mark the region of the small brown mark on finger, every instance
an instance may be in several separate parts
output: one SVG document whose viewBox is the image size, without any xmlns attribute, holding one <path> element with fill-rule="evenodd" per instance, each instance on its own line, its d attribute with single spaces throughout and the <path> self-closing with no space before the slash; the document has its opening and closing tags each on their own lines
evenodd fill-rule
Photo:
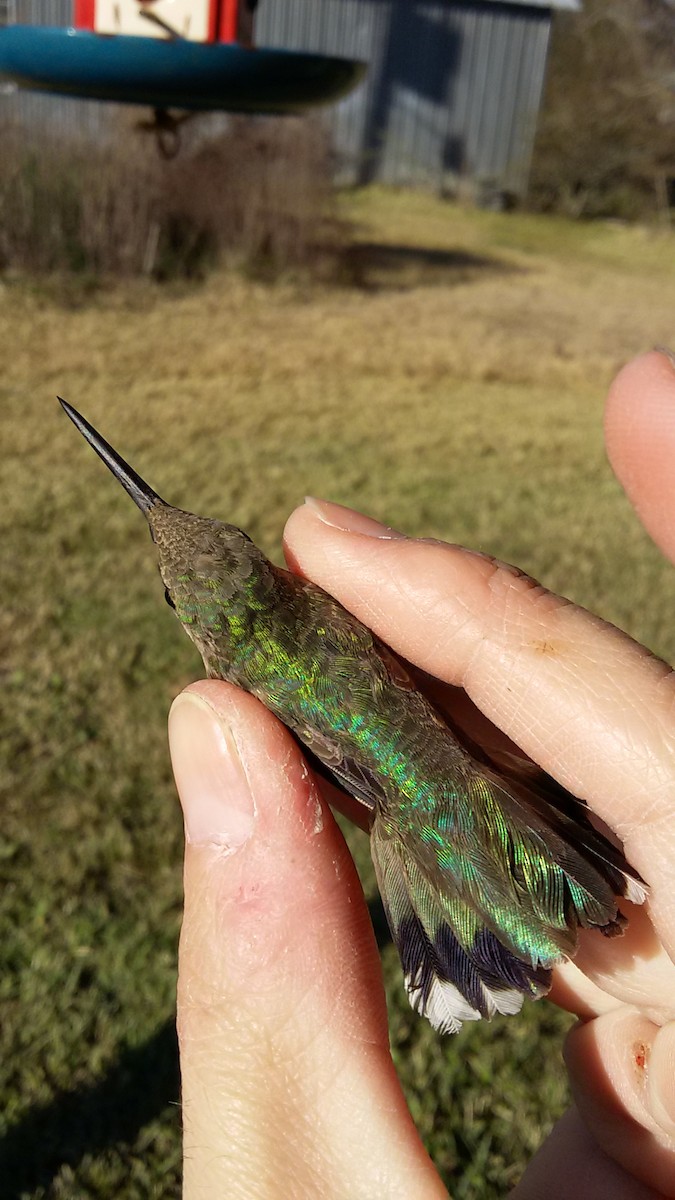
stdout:
<svg viewBox="0 0 675 1200">
<path fill-rule="evenodd" d="M 635 1043 L 633 1050 L 634 1062 L 639 1071 L 645 1071 L 648 1063 L 648 1048 L 645 1043 L 640 1041 Z"/>
<path fill-rule="evenodd" d="M 558 646 L 553 642 L 546 639 L 539 640 L 536 640 L 531 643 L 532 649 L 539 654 L 549 656 L 554 656 L 558 654 L 559 650 Z"/>
</svg>

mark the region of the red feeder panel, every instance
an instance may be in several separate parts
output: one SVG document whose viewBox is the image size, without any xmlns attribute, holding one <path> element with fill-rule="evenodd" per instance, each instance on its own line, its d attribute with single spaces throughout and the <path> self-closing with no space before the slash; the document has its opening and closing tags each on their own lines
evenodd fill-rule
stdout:
<svg viewBox="0 0 675 1200">
<path fill-rule="evenodd" d="M 222 0 L 220 7 L 218 34 L 218 40 L 222 42 L 229 43 L 237 41 L 238 37 L 239 0 Z"/>
<path fill-rule="evenodd" d="M 75 0 L 74 24 L 77 29 L 89 30 L 100 34 L 168 38 L 172 29 L 181 37 L 191 41 L 251 44 L 253 31 L 253 11 L 256 5 L 249 0 Z"/>
<path fill-rule="evenodd" d="M 75 28 L 87 30 L 93 30 L 95 21 L 95 0 L 75 0 L 74 11 L 74 24 Z"/>
</svg>

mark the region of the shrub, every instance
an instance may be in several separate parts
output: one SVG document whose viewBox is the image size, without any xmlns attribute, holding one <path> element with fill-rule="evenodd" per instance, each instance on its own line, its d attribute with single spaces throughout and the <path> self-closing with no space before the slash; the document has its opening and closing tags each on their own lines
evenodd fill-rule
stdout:
<svg viewBox="0 0 675 1200">
<path fill-rule="evenodd" d="M 552 43 L 547 94 L 537 136 L 529 192 L 531 206 L 576 217 L 615 217 L 629 220 L 657 215 L 665 223 L 669 218 L 669 192 L 675 173 L 675 108 L 672 85 L 675 57 L 672 49 L 675 32 L 675 15 L 667 8 L 646 0 L 586 0 L 582 13 L 557 13 Z"/>
<path fill-rule="evenodd" d="M 233 118 L 210 125 L 211 133 L 193 127 L 183 149 L 173 160 L 162 159 L 148 140 L 129 131 L 128 116 L 124 124 L 112 121 L 106 137 L 98 142 L 75 138 L 55 140 L 44 133 L 9 124 L 0 130 L 0 268 L 36 273 L 83 272 L 96 276 L 150 276 L 161 279 L 198 276 L 223 259 L 246 269 L 275 274 L 294 267 L 312 265 L 314 248 L 336 234 L 337 222 L 331 220 L 331 168 L 325 135 L 317 121 L 295 119 Z"/>
</svg>

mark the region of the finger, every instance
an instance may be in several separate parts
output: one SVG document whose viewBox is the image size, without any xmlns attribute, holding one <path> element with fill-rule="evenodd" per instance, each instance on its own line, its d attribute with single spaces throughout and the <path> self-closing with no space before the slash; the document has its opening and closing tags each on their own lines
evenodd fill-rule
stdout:
<svg viewBox="0 0 675 1200">
<path fill-rule="evenodd" d="M 607 450 L 612 466 L 646 528 L 654 540 L 671 560 L 675 560 L 675 364 L 665 353 L 652 352 L 634 360 L 622 369 L 611 386 L 605 412 L 605 431 Z"/>
<path fill-rule="evenodd" d="M 673 1048 L 675 1044 L 675 1027 L 671 1024 L 660 1029 L 635 1011 L 622 1009 L 607 1014 L 572 1030 L 567 1040 L 565 1055 L 575 1101 L 588 1128 L 602 1149 L 632 1175 L 665 1196 L 675 1198 L 675 1075 L 673 1071 Z"/>
<path fill-rule="evenodd" d="M 340 506 L 324 505 L 319 509 L 306 505 L 291 516 L 285 533 L 289 560 L 296 568 L 332 593 L 404 657 L 449 682 L 463 686 L 476 705 L 534 759 L 574 793 L 590 801 L 595 811 L 623 838 L 629 859 L 652 885 L 651 910 L 672 956 L 675 952 L 675 744 L 672 715 L 675 704 L 675 687 L 670 669 L 616 629 L 540 587 L 513 569 L 458 547 L 403 538 Z M 675 972 L 671 972 L 667 1003 L 673 1005 Z"/>
<path fill-rule="evenodd" d="M 581 970 L 576 961 L 566 960 L 554 969 L 551 987 L 547 997 L 553 1003 L 575 1015 L 582 1020 L 586 1021 L 606 1012 L 615 1010 L 622 1002 L 609 992 L 604 990 L 589 975 Z"/>
<path fill-rule="evenodd" d="M 254 699 L 223 683 L 211 681 L 193 685 L 175 701 L 170 718 L 170 747 L 186 824 L 185 909 L 179 956 L 178 1015 L 185 1138 L 185 1200 L 209 1196 L 406 1196 L 437 1197 L 445 1194 L 412 1124 L 391 1062 L 379 962 L 359 882 L 339 830 L 322 803 L 294 742 L 280 724 Z"/>
<path fill-rule="evenodd" d="M 616 1009 L 619 1003 L 637 1006 L 650 1021 L 661 1024 L 671 1018 L 675 1009 L 673 992 L 675 969 L 669 956 L 665 953 L 645 909 L 631 906 L 629 922 L 621 938 L 600 938 L 594 931 L 580 930 L 578 950 L 573 961 L 566 961 L 555 969 L 549 998 L 585 1020 Z"/>
<path fill-rule="evenodd" d="M 291 515 L 286 530 L 286 544 L 291 562 L 338 598 L 406 658 L 449 683 L 462 686 L 480 709 L 538 762 L 572 789 L 598 794 L 599 813 L 624 835 L 651 822 L 670 823 L 675 807 L 675 743 L 671 720 L 675 696 L 675 684 L 671 670 L 618 630 L 548 591 L 511 567 L 453 545 L 351 531 L 347 527 L 352 520 L 360 526 L 364 519 L 339 506 L 321 504 L 321 508 L 304 506 Z"/>
<path fill-rule="evenodd" d="M 528 1166 L 522 1179 L 510 1196 L 510 1200 L 570 1200 L 631 1200 L 662 1200 L 662 1196 L 630 1175 L 604 1152 L 594 1140 L 576 1109 L 572 1108 L 560 1120 Z"/>
</svg>

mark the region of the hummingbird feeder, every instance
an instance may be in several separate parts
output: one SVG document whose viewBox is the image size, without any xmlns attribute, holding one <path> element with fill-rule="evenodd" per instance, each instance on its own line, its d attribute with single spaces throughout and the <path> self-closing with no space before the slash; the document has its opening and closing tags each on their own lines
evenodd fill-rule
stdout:
<svg viewBox="0 0 675 1200">
<path fill-rule="evenodd" d="M 365 65 L 359 61 L 304 52 L 254 47 L 254 16 L 257 0 L 75 0 L 73 28 L 10 25 L 0 29 L 0 78 L 24 88 L 68 96 L 152 107 L 157 131 L 175 130 L 185 116 L 207 111 L 273 115 L 302 113 L 310 108 L 335 101 L 352 89 L 365 74 Z M 186 115 L 173 116 L 171 109 Z"/>
</svg>

